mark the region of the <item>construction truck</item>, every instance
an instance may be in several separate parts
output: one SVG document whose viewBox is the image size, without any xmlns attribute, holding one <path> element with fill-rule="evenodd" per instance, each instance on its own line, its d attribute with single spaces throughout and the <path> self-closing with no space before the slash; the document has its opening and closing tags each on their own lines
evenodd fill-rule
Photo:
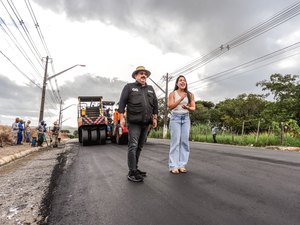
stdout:
<svg viewBox="0 0 300 225">
<path fill-rule="evenodd" d="M 105 106 L 114 105 L 114 101 L 103 101 L 101 96 L 78 96 L 78 134 L 79 142 L 84 146 L 92 144 L 105 144 L 107 139 L 111 137 L 111 129 L 109 119 L 109 115 L 107 115 L 108 110 L 105 110 Z"/>
<path fill-rule="evenodd" d="M 111 140 L 117 144 L 121 145 L 124 144 L 128 144 L 128 128 L 126 123 L 124 127 L 121 127 L 120 123 L 120 119 L 119 114 L 116 108 L 115 111 L 113 115 L 113 119 L 112 134 Z M 125 114 L 126 116 L 126 113 Z"/>
</svg>

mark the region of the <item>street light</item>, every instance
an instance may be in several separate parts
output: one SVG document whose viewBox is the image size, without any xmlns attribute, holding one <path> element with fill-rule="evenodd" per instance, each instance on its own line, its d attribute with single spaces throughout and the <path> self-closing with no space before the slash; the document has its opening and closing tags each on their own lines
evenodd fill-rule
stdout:
<svg viewBox="0 0 300 225">
<path fill-rule="evenodd" d="M 59 120 L 58 125 L 59 123 L 60 128 L 62 123 L 61 121 L 62 117 L 61 118 L 62 114 L 62 110 L 63 111 L 70 107 L 74 105 L 75 105 L 77 104 L 72 104 L 62 109 L 61 106 L 62 108 L 62 101 L 61 99 L 60 105 Z"/>
<path fill-rule="evenodd" d="M 78 66 L 85 67 L 85 65 L 79 64 L 77 64 L 73 66 L 49 77 L 47 77 L 47 73 L 48 63 L 49 58 L 47 55 L 46 59 L 45 70 L 43 84 L 42 92 L 41 103 L 39 119 L 39 121 L 40 123 L 43 119 L 44 111 L 45 97 L 46 87 L 47 81 L 67 71 L 73 68 Z"/>
<path fill-rule="evenodd" d="M 70 117 L 68 117 L 68 118 L 62 121 L 61 123 L 62 123 L 70 119 Z"/>
</svg>

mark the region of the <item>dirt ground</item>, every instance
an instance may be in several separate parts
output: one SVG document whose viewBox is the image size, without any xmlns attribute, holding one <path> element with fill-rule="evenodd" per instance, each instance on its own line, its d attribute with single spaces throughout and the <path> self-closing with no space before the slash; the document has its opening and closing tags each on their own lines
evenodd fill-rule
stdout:
<svg viewBox="0 0 300 225">
<path fill-rule="evenodd" d="M 21 145 L 15 145 L 11 146 L 7 145 L 3 147 L 0 148 L 0 158 L 18 153 L 25 150 L 32 148 L 29 143 L 24 143 Z"/>
<path fill-rule="evenodd" d="M 47 220 L 45 211 L 50 204 L 49 195 L 53 190 L 53 180 L 64 166 L 60 166 L 65 163 L 66 159 L 65 155 L 67 154 L 71 146 L 67 144 L 60 144 L 59 148 L 54 148 L 46 147 L 23 158 L 19 159 L 0 167 L 0 225 L 23 225 L 46 224 Z M 13 146 L 8 146 L 0 149 L 0 158 L 6 156 L 31 148 L 28 143 L 23 145 Z"/>
</svg>

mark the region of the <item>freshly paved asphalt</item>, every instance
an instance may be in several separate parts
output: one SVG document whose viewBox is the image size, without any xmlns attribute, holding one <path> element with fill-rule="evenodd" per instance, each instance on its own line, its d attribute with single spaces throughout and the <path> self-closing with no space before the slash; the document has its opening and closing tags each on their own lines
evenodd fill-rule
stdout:
<svg viewBox="0 0 300 225">
<path fill-rule="evenodd" d="M 167 166 L 169 145 L 168 141 L 162 140 L 149 139 L 142 152 L 140 160 L 140 168 L 148 172 L 148 175 L 143 183 L 133 183 L 127 180 L 127 146 L 120 146 L 113 144 L 83 147 L 74 142 L 74 151 L 76 155 L 73 163 L 62 176 L 52 202 L 52 211 L 49 217 L 49 224 L 62 225 L 98 225 L 102 224 L 109 225 L 166 225 L 170 224 L 175 225 L 197 224 L 202 225 L 294 225 L 300 224 L 300 153 L 221 145 L 215 144 L 191 143 L 191 151 L 187 174 L 174 175 L 169 172 Z"/>
</svg>

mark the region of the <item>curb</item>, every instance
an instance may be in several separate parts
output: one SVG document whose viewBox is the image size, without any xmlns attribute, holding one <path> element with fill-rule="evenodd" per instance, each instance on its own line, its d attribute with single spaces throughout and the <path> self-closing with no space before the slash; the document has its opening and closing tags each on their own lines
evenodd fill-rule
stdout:
<svg viewBox="0 0 300 225">
<path fill-rule="evenodd" d="M 38 148 L 34 148 L 26 150 L 16 153 L 12 155 L 7 156 L 0 158 L 0 167 L 11 162 L 28 155 L 34 152 L 36 152 L 46 147 L 36 147 Z"/>
<path fill-rule="evenodd" d="M 264 148 L 269 149 L 276 150 L 289 151 L 299 151 L 300 153 L 300 147 L 296 147 L 280 146 L 268 146 Z"/>
<path fill-rule="evenodd" d="M 258 147 L 252 146 L 246 145 L 248 146 L 240 145 L 232 145 L 231 146 L 235 147 L 240 147 L 253 149 L 254 148 L 262 149 L 275 150 L 285 151 L 296 152 L 300 152 L 300 147 L 284 146 L 270 146 Z M 156 141 L 156 143 L 163 144 L 169 144 L 170 140 L 168 139 L 162 139 L 148 138 L 148 140 L 155 139 Z M 212 143 L 206 142 L 202 142 L 190 141 L 190 143 L 198 143 L 212 145 L 221 145 L 230 146 L 230 144 Z"/>
</svg>

